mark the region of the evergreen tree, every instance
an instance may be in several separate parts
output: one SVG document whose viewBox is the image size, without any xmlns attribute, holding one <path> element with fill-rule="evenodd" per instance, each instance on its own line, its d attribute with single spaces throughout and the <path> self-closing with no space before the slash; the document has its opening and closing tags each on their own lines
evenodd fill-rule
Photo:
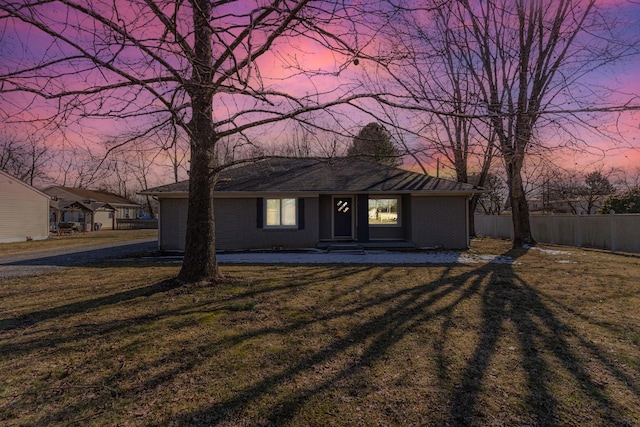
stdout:
<svg viewBox="0 0 640 427">
<path fill-rule="evenodd" d="M 372 122 L 363 127 L 354 139 L 352 144 L 347 151 L 348 156 L 358 157 L 384 165 L 391 166 L 399 166 L 402 162 L 399 152 L 391 140 L 391 134 L 380 124 L 376 122 Z"/>
<path fill-rule="evenodd" d="M 640 213 L 640 187 L 636 187 L 617 195 L 612 195 L 605 201 L 603 206 L 600 210 L 599 213 L 607 214 L 613 211 L 620 214 L 625 213 Z"/>
</svg>

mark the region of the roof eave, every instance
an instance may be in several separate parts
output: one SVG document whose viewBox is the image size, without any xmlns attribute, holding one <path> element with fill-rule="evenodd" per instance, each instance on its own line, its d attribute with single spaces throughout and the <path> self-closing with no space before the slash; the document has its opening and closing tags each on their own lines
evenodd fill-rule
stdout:
<svg viewBox="0 0 640 427">
<path fill-rule="evenodd" d="M 147 190 L 139 192 L 137 194 L 145 196 L 161 196 L 169 198 L 175 198 L 188 196 L 188 191 L 166 191 L 168 192 L 160 191 Z"/>
<path fill-rule="evenodd" d="M 483 193 L 482 190 L 472 189 L 474 190 L 459 190 L 455 191 L 433 190 L 412 191 L 408 190 L 369 190 L 351 191 L 347 190 L 343 191 L 338 190 L 326 191 L 291 191 L 285 190 L 263 191 L 259 192 L 251 191 L 228 191 L 218 190 L 214 191 L 214 199 L 216 196 L 233 197 L 258 197 L 268 195 L 275 195 L 279 194 L 294 195 L 312 197 L 321 195 L 342 194 L 361 194 L 382 195 L 386 194 L 390 195 L 407 194 L 415 196 L 470 196 Z M 141 195 L 152 196 L 163 198 L 187 198 L 189 194 L 187 191 L 173 191 L 167 192 L 147 191 L 137 193 Z"/>
</svg>

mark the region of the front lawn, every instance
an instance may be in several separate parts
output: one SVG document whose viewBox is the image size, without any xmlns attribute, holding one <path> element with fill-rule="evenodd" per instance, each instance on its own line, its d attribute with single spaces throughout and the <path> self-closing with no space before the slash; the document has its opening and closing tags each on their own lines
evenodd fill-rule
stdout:
<svg viewBox="0 0 640 427">
<path fill-rule="evenodd" d="M 209 426 L 288 426 L 603 425 L 640 425 L 640 258 L 563 248 L 510 251 L 508 242 L 486 240 L 473 243 L 472 252 L 511 256 L 514 262 L 407 266 L 223 266 L 226 282 L 216 287 L 176 285 L 172 280 L 180 266 L 166 262 L 118 262 L 61 270 L 46 276 L 0 280 L 0 425 Z"/>
</svg>

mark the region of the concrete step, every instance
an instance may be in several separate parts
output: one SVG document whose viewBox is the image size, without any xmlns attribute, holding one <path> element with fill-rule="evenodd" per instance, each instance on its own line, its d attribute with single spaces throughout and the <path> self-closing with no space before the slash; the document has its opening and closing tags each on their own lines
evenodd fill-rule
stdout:
<svg viewBox="0 0 640 427">
<path fill-rule="evenodd" d="M 364 248 L 362 245 L 350 243 L 338 243 L 334 244 L 331 244 L 326 247 L 327 252 L 338 252 L 348 254 L 365 254 Z"/>
</svg>

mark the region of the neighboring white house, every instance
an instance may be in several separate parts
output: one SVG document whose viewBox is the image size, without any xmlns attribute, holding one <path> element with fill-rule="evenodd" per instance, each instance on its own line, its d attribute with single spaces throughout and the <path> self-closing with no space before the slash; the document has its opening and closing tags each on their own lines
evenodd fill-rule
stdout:
<svg viewBox="0 0 640 427">
<path fill-rule="evenodd" d="M 100 224 L 101 229 L 117 229 L 117 219 L 136 219 L 142 215 L 142 206 L 127 199 L 109 192 L 79 188 L 73 188 L 61 186 L 50 186 L 42 191 L 52 197 L 50 222 L 53 229 L 59 222 L 74 222 L 79 223 L 84 231 L 94 230 L 96 224 Z"/>
<path fill-rule="evenodd" d="M 48 217 L 50 197 L 44 193 L 0 170 L 0 243 L 47 239 L 49 235 L 49 226 Z"/>
</svg>

